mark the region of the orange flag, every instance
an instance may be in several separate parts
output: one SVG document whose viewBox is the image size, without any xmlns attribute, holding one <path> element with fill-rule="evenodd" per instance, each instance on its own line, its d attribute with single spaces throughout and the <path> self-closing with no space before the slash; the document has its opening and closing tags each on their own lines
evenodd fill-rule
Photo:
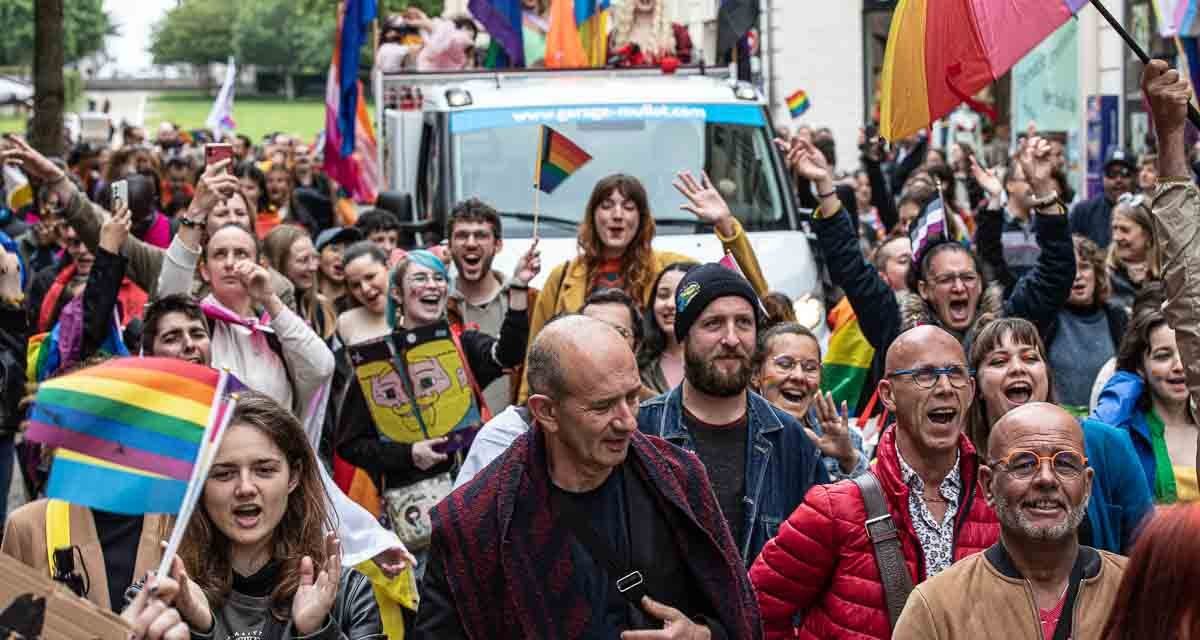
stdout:
<svg viewBox="0 0 1200 640">
<path fill-rule="evenodd" d="M 583 48 L 578 27 L 575 20 L 574 0 L 552 0 L 550 12 L 550 27 L 546 42 L 545 63 L 548 68 L 583 68 L 589 66 L 588 58 Z"/>
</svg>

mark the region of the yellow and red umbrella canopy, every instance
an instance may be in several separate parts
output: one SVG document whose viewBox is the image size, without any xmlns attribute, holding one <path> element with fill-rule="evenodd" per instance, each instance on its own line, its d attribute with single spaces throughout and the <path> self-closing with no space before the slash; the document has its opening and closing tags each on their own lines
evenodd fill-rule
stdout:
<svg viewBox="0 0 1200 640">
<path fill-rule="evenodd" d="M 901 0 L 894 12 L 882 72 L 881 133 L 887 140 L 897 140 L 911 135 L 942 117 L 1007 71 L 1020 59 L 1073 16 L 1089 0 Z"/>
</svg>

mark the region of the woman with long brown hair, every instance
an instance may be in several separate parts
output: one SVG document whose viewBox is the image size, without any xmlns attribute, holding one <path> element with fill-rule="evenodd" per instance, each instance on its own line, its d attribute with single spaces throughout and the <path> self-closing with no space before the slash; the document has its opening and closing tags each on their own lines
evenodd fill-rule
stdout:
<svg viewBox="0 0 1200 640">
<path fill-rule="evenodd" d="M 1101 636 L 1105 640 L 1140 640 L 1150 638 L 1158 640 L 1194 640 L 1200 637 L 1200 600 L 1196 595 L 1200 590 L 1200 538 L 1195 534 L 1200 528 L 1200 505 L 1189 504 L 1160 509 L 1144 526 L 1130 556 L 1107 623 Z"/>
<path fill-rule="evenodd" d="M 651 304 L 655 277 L 669 265 L 678 262 L 695 262 L 692 258 L 674 252 L 656 251 L 652 246 L 656 226 L 645 188 L 637 178 L 624 174 L 615 174 L 599 180 L 591 194 L 577 236 L 579 256 L 554 268 L 549 274 L 544 288 L 537 298 L 530 322 L 529 344 L 550 319 L 561 312 L 574 312 L 581 308 L 588 294 L 599 288 L 618 288 L 643 305 Z M 672 184 L 688 200 L 681 208 L 694 214 L 701 224 L 711 224 L 726 251 L 731 253 L 760 297 L 768 292 L 756 257 L 745 233 L 723 198 L 705 175 L 698 179 L 683 171 Z M 527 384 L 523 382 L 520 396 L 522 400 L 528 395 Z"/>
<path fill-rule="evenodd" d="M 241 393 L 195 510 L 170 573 L 182 586 L 174 604 L 194 635 L 219 640 L 248 637 L 289 638 L 310 636 L 360 638 L 384 638 L 370 580 L 352 569 L 341 567 L 340 545 L 328 507 L 316 459 L 301 426 L 288 410 L 261 393 Z"/>
<path fill-rule="evenodd" d="M 268 233 L 263 243 L 264 254 L 272 268 L 286 277 L 295 287 L 296 310 L 305 321 L 322 339 L 328 341 L 335 331 L 337 318 L 332 305 L 318 290 L 317 281 L 319 258 L 310 236 L 304 228 L 292 225 L 280 225 Z"/>
</svg>

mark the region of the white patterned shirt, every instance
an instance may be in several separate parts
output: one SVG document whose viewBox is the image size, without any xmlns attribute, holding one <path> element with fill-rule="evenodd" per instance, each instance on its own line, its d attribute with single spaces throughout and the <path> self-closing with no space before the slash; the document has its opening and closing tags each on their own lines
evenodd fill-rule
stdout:
<svg viewBox="0 0 1200 640">
<path fill-rule="evenodd" d="M 945 514 L 940 523 L 934 518 L 923 499 L 924 482 L 916 472 L 904 459 L 897 446 L 897 456 L 900 463 L 902 479 L 909 489 L 909 513 L 924 556 L 926 571 L 926 578 L 936 575 L 953 563 L 955 516 L 959 508 L 962 485 L 960 469 L 960 456 L 956 455 L 954 466 L 939 485 L 939 494 L 948 502 Z"/>
</svg>

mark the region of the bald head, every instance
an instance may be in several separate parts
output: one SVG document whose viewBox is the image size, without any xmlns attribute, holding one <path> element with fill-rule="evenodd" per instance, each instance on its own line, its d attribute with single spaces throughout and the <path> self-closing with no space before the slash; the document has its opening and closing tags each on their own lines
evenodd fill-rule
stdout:
<svg viewBox="0 0 1200 640">
<path fill-rule="evenodd" d="M 931 325 L 923 325 L 905 331 L 897 337 L 887 351 L 885 365 L 888 372 L 911 368 L 923 356 L 935 352 L 943 354 L 960 362 L 965 362 L 965 352 L 957 339 L 945 330 Z"/>
<path fill-rule="evenodd" d="M 539 332 L 530 349 L 526 365 L 528 380 L 531 393 L 558 398 L 570 392 L 570 382 L 577 377 L 571 374 L 587 371 L 611 371 L 626 366 L 631 362 L 636 370 L 636 360 L 626 340 L 609 323 L 579 314 L 572 314 L 552 320 Z"/>
<path fill-rule="evenodd" d="M 1081 453 L 1085 451 L 1084 437 L 1082 429 L 1075 417 L 1057 405 L 1042 402 L 1024 404 L 1008 412 L 993 426 L 988 439 L 988 457 L 992 460 L 1001 460 L 1015 450 L 1034 450 L 1044 445 L 1071 449 Z"/>
</svg>

